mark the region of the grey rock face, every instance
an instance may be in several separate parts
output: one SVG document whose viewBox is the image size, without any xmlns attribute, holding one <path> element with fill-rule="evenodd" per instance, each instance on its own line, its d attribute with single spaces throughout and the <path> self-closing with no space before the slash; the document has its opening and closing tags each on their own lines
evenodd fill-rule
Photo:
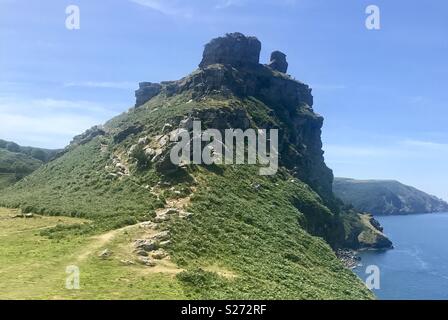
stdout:
<svg viewBox="0 0 448 320">
<path fill-rule="evenodd" d="M 135 241 L 134 245 L 138 252 L 139 250 L 148 251 L 153 251 L 157 249 L 157 245 L 155 241 L 146 239 L 140 239 Z"/>
<path fill-rule="evenodd" d="M 246 65 L 258 64 L 259 62 L 261 47 L 261 43 L 256 37 L 247 37 L 240 33 L 232 33 L 225 36 L 214 39 L 205 46 L 202 62 L 198 65 L 202 68 L 212 64 L 220 64 L 231 65 L 237 68 Z"/>
<path fill-rule="evenodd" d="M 94 126 L 86 131 L 82 134 L 74 137 L 70 144 L 70 146 L 76 146 L 85 144 L 89 142 L 98 136 L 105 135 L 105 131 L 103 127 L 101 126 Z"/>
<path fill-rule="evenodd" d="M 139 84 L 139 88 L 135 93 L 136 100 L 136 104 L 135 107 L 138 107 L 142 105 L 147 102 L 155 96 L 159 94 L 162 88 L 161 84 L 155 83 L 147 82 L 143 82 Z"/>
<path fill-rule="evenodd" d="M 279 51 L 273 51 L 271 55 L 271 60 L 268 66 L 277 71 L 284 73 L 286 73 L 288 68 L 288 63 L 286 59 L 286 55 L 283 53 Z"/>
</svg>

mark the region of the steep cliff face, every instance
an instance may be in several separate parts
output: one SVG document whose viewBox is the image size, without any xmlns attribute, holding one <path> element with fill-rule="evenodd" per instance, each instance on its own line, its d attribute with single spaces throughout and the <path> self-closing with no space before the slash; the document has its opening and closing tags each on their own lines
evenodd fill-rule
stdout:
<svg viewBox="0 0 448 320">
<path fill-rule="evenodd" d="M 315 213 L 308 214 L 308 228 L 313 234 L 323 237 L 334 247 L 346 246 L 353 248 L 369 247 L 388 248 L 393 244 L 386 237 L 369 223 L 369 219 L 363 219 L 354 212 L 343 212 L 334 197 L 332 189 L 333 173 L 325 164 L 322 147 L 321 134 L 324 118 L 313 111 L 313 97 L 309 86 L 292 78 L 286 73 L 288 65 L 285 54 L 278 51 L 272 52 L 270 64 L 264 65 L 259 63 L 261 46 L 256 38 L 234 33 L 213 40 L 205 46 L 203 58 L 198 70 L 178 81 L 162 82 L 160 89 L 160 95 L 166 98 L 184 96 L 191 101 L 205 102 L 204 106 L 187 112 L 184 118 L 202 120 L 204 127 L 222 130 L 229 128 L 239 128 L 244 130 L 248 128 L 279 129 L 279 155 L 280 165 L 288 170 L 289 174 L 308 184 L 321 198 L 323 203 L 337 215 L 325 218 Z M 210 98 L 226 101 L 226 108 L 217 108 L 205 105 Z M 173 128 L 181 127 L 182 116 L 169 121 Z"/>
<path fill-rule="evenodd" d="M 256 119 L 256 114 L 249 114 L 253 110 L 242 109 L 242 115 L 251 120 L 254 127 L 269 129 L 275 128 L 280 130 L 280 163 L 293 172 L 295 176 L 307 183 L 329 203 L 333 201 L 332 187 L 333 177 L 332 171 L 325 165 L 322 148 L 321 133 L 323 118 L 313 111 L 313 97 L 309 86 L 293 79 L 279 70 L 286 72 L 287 67 L 286 56 L 280 52 L 274 52 L 269 65 L 263 65 L 259 63 L 259 59 L 261 47 L 260 42 L 255 38 L 236 33 L 212 40 L 205 48 L 203 59 L 198 70 L 180 81 L 162 83 L 161 93 L 169 97 L 181 94 L 189 94 L 193 100 L 199 101 L 213 95 L 237 100 L 254 99 L 260 105 L 264 106 L 264 117 Z M 247 126 L 241 128 L 238 123 L 227 123 L 233 128 L 247 129 Z M 219 127 L 219 117 L 212 124 Z M 139 96 L 137 100 L 137 106 L 143 102 Z M 137 93 L 141 93 L 142 88 Z"/>
</svg>

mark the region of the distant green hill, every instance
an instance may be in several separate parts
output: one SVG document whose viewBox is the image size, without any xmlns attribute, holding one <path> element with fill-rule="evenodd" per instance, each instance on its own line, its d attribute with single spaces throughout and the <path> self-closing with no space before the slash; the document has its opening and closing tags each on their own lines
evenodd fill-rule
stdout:
<svg viewBox="0 0 448 320">
<path fill-rule="evenodd" d="M 39 168 L 42 164 L 47 162 L 57 154 L 58 150 L 51 150 L 29 147 L 23 147 L 13 142 L 6 141 L 0 139 L 0 189 L 7 187 L 23 178 Z"/>
<path fill-rule="evenodd" d="M 403 184 L 397 181 L 387 180 L 358 180 L 343 178 L 335 178 L 334 185 L 334 193 L 347 204 L 352 204 L 358 210 L 380 215 L 414 214 L 421 213 L 448 212 L 448 203 L 434 196 L 425 193 L 415 188 Z"/>
</svg>

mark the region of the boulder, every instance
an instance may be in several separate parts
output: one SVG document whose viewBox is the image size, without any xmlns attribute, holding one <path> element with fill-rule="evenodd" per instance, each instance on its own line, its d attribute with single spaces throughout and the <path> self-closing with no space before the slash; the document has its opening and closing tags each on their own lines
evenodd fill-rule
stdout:
<svg viewBox="0 0 448 320">
<path fill-rule="evenodd" d="M 157 245 L 156 241 L 152 240 L 144 239 L 140 239 L 135 241 L 134 245 L 137 250 L 137 253 L 139 250 L 148 251 L 153 251 L 157 249 Z"/>
<path fill-rule="evenodd" d="M 120 260 L 120 262 L 124 265 L 128 266 L 131 265 L 135 265 L 135 262 L 130 260 Z"/>
<path fill-rule="evenodd" d="M 170 235 L 169 231 L 163 231 L 153 236 L 152 239 L 156 240 L 157 241 L 164 241 L 169 240 L 170 236 Z"/>
<path fill-rule="evenodd" d="M 148 256 L 148 252 L 144 250 L 139 250 L 135 253 L 139 256 L 144 256 L 144 257 Z"/>
<path fill-rule="evenodd" d="M 151 253 L 151 257 L 154 259 L 159 260 L 163 259 L 168 256 L 167 252 L 166 252 L 163 250 L 158 250 L 156 251 L 155 251 Z"/>
<path fill-rule="evenodd" d="M 97 125 L 87 130 L 83 133 L 74 137 L 72 141 L 70 143 L 68 147 L 66 147 L 65 151 L 66 151 L 73 148 L 77 146 L 86 144 L 91 141 L 96 137 L 105 135 L 106 133 L 103 126 L 99 125 Z"/>
<path fill-rule="evenodd" d="M 139 262 L 145 265 L 150 267 L 154 267 L 156 264 L 151 258 L 145 257 L 139 257 Z"/>
<path fill-rule="evenodd" d="M 231 33 L 223 37 L 216 38 L 207 44 L 203 53 L 203 58 L 199 66 L 201 69 L 213 64 L 219 64 L 230 65 L 236 68 L 253 65 L 257 65 L 259 62 L 261 47 L 261 42 L 255 37 L 247 37 L 240 33 Z"/>
</svg>

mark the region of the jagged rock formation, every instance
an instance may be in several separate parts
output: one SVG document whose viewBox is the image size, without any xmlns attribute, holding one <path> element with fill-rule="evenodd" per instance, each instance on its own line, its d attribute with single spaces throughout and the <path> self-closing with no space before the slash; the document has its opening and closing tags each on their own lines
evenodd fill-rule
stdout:
<svg viewBox="0 0 448 320">
<path fill-rule="evenodd" d="M 200 68 L 204 68 L 210 65 L 219 64 L 229 65 L 237 68 L 250 65 L 257 65 L 259 62 L 261 47 L 261 43 L 256 37 L 247 37 L 240 33 L 233 33 L 225 35 L 227 36 L 214 39 L 205 46 L 202 62 L 199 64 Z"/>
<path fill-rule="evenodd" d="M 279 51 L 274 51 L 271 55 L 271 60 L 268 66 L 277 71 L 284 73 L 286 73 L 288 68 L 288 65 L 285 54 Z"/>
<path fill-rule="evenodd" d="M 137 107 L 143 104 L 148 101 L 152 98 L 160 93 L 161 89 L 161 85 L 157 83 L 145 82 L 143 82 L 139 84 L 139 88 L 135 93 L 136 98 L 136 102 L 135 106 Z"/>
<path fill-rule="evenodd" d="M 162 83 L 161 93 L 170 96 L 187 92 L 191 93 L 193 99 L 199 100 L 211 94 L 222 94 L 228 97 L 235 96 L 239 98 L 253 97 L 268 105 L 273 106 L 272 115 L 282 120 L 280 147 L 282 164 L 294 171 L 297 177 L 308 183 L 320 194 L 326 199 L 332 199 L 332 172 L 324 163 L 321 138 L 321 130 L 323 123 L 323 118 L 312 111 L 313 99 L 310 87 L 285 75 L 276 75 L 273 71 L 273 66 L 281 71 L 285 70 L 286 57 L 279 52 L 273 54 L 274 65 L 270 67 L 259 63 L 260 42 L 255 37 L 246 37 L 238 33 L 212 40 L 205 48 L 203 60 L 200 65 L 200 69 L 188 76 L 178 81 Z M 247 111 L 237 111 L 237 117 L 248 123 Z M 274 123 L 265 123 L 266 128 L 275 128 L 279 126 Z M 219 115 L 213 125 L 219 127 Z"/>
</svg>

